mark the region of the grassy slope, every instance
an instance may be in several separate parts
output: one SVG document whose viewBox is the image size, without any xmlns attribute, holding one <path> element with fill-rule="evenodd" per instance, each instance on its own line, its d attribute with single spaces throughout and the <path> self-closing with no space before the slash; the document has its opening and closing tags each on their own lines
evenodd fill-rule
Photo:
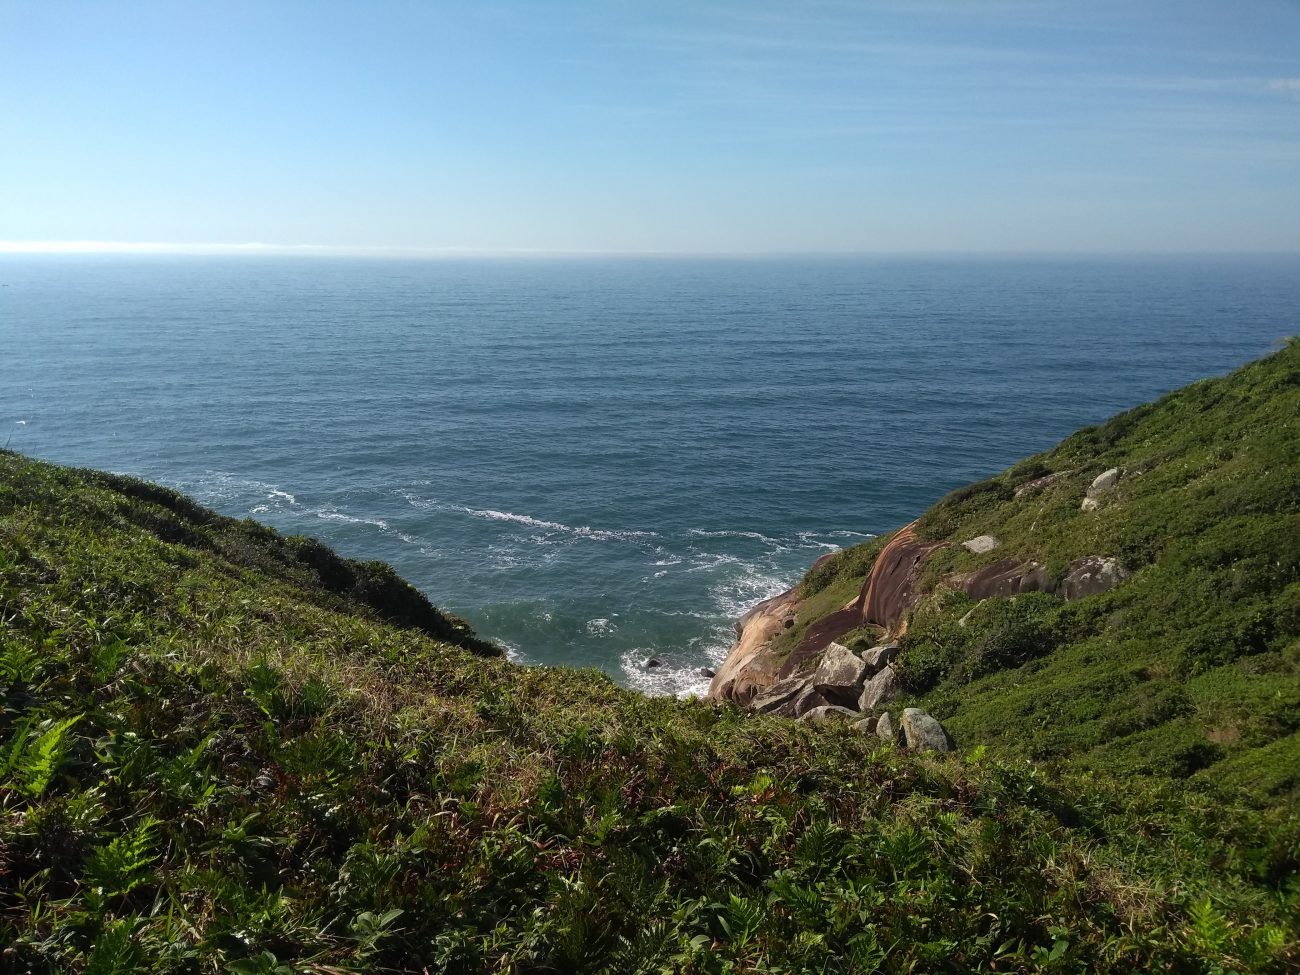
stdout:
<svg viewBox="0 0 1300 975">
<path fill-rule="evenodd" d="M 1248 789 L 1259 803 L 1295 804 L 1300 797 L 1300 341 L 1223 379 L 1200 382 L 1072 436 L 1057 447 L 989 480 L 955 492 L 920 519 L 920 537 L 954 542 L 928 561 L 923 580 L 934 595 L 919 605 L 904 643 L 902 666 L 916 697 L 966 744 L 986 743 L 999 754 L 1063 763 L 1075 769 L 1204 779 Z M 1012 557 L 1041 561 L 1059 576 L 1071 559 L 1088 555 L 1117 556 L 1135 575 L 1109 593 L 1065 604 L 1046 596 L 988 600 L 977 608 L 964 628 L 956 624 L 975 604 L 941 587 L 942 576 Z M 847 552 L 804 583 L 806 588 L 851 590 L 870 564 L 870 548 Z M 1079 510 L 1085 488 L 1099 472 L 1118 465 L 1127 472 L 1096 513 Z M 1002 547 L 981 557 L 955 544 L 986 532 L 1001 538 Z M 1016 499 L 1012 488 L 1046 472 L 1062 474 L 1041 493 Z"/>
<path fill-rule="evenodd" d="M 1285 971 L 1299 960 L 1296 870 L 1300 827 L 1281 810 L 1244 809 L 1207 787 L 1057 778 L 991 757 L 908 757 L 843 727 L 811 727 L 714 706 L 634 696 L 595 672 L 516 668 L 395 582 L 385 568 L 344 562 L 317 545 L 216 516 L 158 488 L 0 453 L 0 946 L 0 970 L 118 972 L 559 971 Z"/>
</svg>

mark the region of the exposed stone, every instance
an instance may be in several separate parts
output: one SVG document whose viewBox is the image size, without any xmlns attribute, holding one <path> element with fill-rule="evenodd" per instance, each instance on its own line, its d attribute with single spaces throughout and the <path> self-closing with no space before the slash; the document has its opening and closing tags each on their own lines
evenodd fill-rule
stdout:
<svg viewBox="0 0 1300 975">
<path fill-rule="evenodd" d="M 811 708 L 799 717 L 800 722 L 820 723 L 835 720 L 858 718 L 858 713 L 847 708 L 835 705 L 822 705 Z"/>
<path fill-rule="evenodd" d="M 867 665 L 842 644 L 831 642 L 825 649 L 812 681 L 814 687 L 829 700 L 843 699 L 847 704 L 857 700 L 868 673 Z"/>
<path fill-rule="evenodd" d="M 983 599 L 993 596 L 1010 596 L 1032 591 L 1050 591 L 1052 587 L 1050 577 L 1045 567 L 1035 561 L 1023 562 L 1010 557 L 970 573 L 950 575 L 944 580 L 948 585 L 965 593 L 975 599 Z"/>
<path fill-rule="evenodd" d="M 808 685 L 805 678 L 795 677 L 777 682 L 754 697 L 751 704 L 752 710 L 759 713 L 769 713 L 790 702 L 807 689 Z"/>
<path fill-rule="evenodd" d="M 869 681 L 864 688 L 858 702 L 858 709 L 863 712 L 874 709 L 880 703 L 897 695 L 900 690 L 899 682 L 892 666 L 886 666 Z"/>
<path fill-rule="evenodd" d="M 1023 496 L 1041 491 L 1061 476 L 1061 473 L 1053 473 L 1029 481 L 1017 486 L 1014 490 L 1014 496 L 1018 498 Z"/>
<path fill-rule="evenodd" d="M 932 551 L 943 546 L 943 542 L 923 542 L 916 538 L 912 523 L 899 530 L 878 554 L 859 598 L 860 621 L 893 630 L 899 625 L 916 601 L 916 580 L 920 565 Z"/>
<path fill-rule="evenodd" d="M 901 729 L 907 747 L 918 751 L 933 750 L 946 752 L 952 750 L 952 742 L 946 731 L 940 723 L 921 709 L 913 708 L 905 708 L 901 720 Z"/>
<path fill-rule="evenodd" d="M 891 718 L 888 712 L 883 712 L 879 718 L 875 727 L 875 733 L 881 740 L 892 743 L 896 742 L 898 737 Z"/>
<path fill-rule="evenodd" d="M 898 657 L 899 645 L 896 641 L 891 643 L 883 644 L 864 651 L 861 659 L 867 669 L 867 676 L 871 677 L 878 673 L 882 668 L 890 664 Z"/>
<path fill-rule="evenodd" d="M 659 658 L 651 657 L 644 662 L 644 666 L 648 669 L 661 667 L 664 663 Z"/>
<path fill-rule="evenodd" d="M 782 623 L 783 628 L 789 629 L 794 627 L 797 619 L 795 616 L 791 615 L 783 618 Z"/>
<path fill-rule="evenodd" d="M 1096 477 L 1091 483 L 1080 506 L 1082 511 L 1093 511 L 1100 507 L 1099 496 L 1113 489 L 1123 474 L 1122 468 L 1111 468 Z"/>
<path fill-rule="evenodd" d="M 785 710 L 779 709 L 773 713 L 791 717 L 800 717 L 806 713 L 818 707 L 828 705 L 832 703 L 809 685 L 805 690 L 801 693 L 789 704 Z"/>
<path fill-rule="evenodd" d="M 1065 600 L 1077 599 L 1107 591 L 1131 575 L 1116 558 L 1109 557 L 1091 556 L 1073 561 L 1058 590 Z"/>
<path fill-rule="evenodd" d="M 701 677 L 710 679 L 716 676 L 716 672 L 710 668 L 706 667 L 703 667 L 698 669 L 698 675 Z"/>
<path fill-rule="evenodd" d="M 962 543 L 963 547 L 975 554 L 984 554 L 992 551 L 1000 545 L 1000 540 L 994 536 L 990 535 L 981 535 Z"/>
<path fill-rule="evenodd" d="M 782 620 L 793 615 L 800 603 L 796 587 L 760 603 L 743 616 L 735 625 L 737 640 L 712 679 L 707 697 L 714 700 L 731 700 L 743 706 L 749 705 L 755 697 L 765 692 L 778 681 L 782 661 L 771 652 L 771 639 L 782 630 Z"/>
<path fill-rule="evenodd" d="M 1121 468 L 1111 468 L 1096 477 L 1092 482 L 1088 490 L 1089 494 L 1096 495 L 1104 492 L 1114 487 L 1122 475 Z"/>
<path fill-rule="evenodd" d="M 852 728 L 865 734 L 874 734 L 878 723 L 878 718 L 872 714 L 868 716 L 852 723 Z"/>
</svg>

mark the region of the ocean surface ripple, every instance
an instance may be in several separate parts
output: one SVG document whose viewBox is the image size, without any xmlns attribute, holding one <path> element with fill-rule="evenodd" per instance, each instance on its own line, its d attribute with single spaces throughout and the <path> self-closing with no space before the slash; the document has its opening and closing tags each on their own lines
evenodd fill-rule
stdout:
<svg viewBox="0 0 1300 975">
<path fill-rule="evenodd" d="M 1088 423 L 1266 353 L 1280 337 L 1300 331 L 1300 261 L 1285 258 L 1077 259 L 569 259 L 408 261 L 323 259 L 0 256 L 0 435 L 15 449 L 56 461 L 126 472 L 171 485 L 226 513 L 321 538 L 352 557 L 385 559 L 442 605 L 463 615 L 525 663 L 592 666 L 649 693 L 700 693 L 731 642 L 733 621 L 755 602 L 789 587 L 818 555 L 901 525 L 953 487 L 987 476 Z"/>
</svg>

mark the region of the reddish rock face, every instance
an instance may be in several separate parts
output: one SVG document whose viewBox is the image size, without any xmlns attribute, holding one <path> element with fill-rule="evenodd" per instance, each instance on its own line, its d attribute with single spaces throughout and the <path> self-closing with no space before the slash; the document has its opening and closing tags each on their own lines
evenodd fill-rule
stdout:
<svg viewBox="0 0 1300 975">
<path fill-rule="evenodd" d="M 1051 580 L 1045 568 L 1037 562 L 1024 562 L 1009 557 L 970 573 L 953 575 L 946 578 L 945 582 L 954 588 L 959 589 L 976 600 L 995 596 L 1012 596 L 1023 592 L 1040 591 L 1052 591 Z"/>
<path fill-rule="evenodd" d="M 913 523 L 900 530 L 881 551 L 863 588 L 858 603 L 862 623 L 878 625 L 892 633 L 897 629 L 916 600 L 915 584 L 919 567 L 929 553 L 943 546 L 943 542 L 921 542 L 914 536 Z"/>
</svg>

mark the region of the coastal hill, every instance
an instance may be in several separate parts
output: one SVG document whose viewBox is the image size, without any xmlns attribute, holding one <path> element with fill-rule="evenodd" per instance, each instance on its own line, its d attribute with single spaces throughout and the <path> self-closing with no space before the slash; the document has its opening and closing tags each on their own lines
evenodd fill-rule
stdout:
<svg viewBox="0 0 1300 975">
<path fill-rule="evenodd" d="M 1264 805 L 1300 803 L 1300 341 L 1221 379 L 1199 382 L 1086 430 L 984 482 L 958 489 L 900 531 L 821 559 L 795 588 L 758 607 L 741 622 L 739 641 L 711 684 L 711 696 L 794 717 L 830 703 L 870 717 L 917 707 L 939 720 L 959 744 L 1073 769 L 1176 779 L 1194 778 L 1242 788 Z M 828 654 L 840 660 L 841 682 L 827 684 Z M 853 663 L 879 646 L 874 667 Z"/>
<path fill-rule="evenodd" d="M 1300 826 L 1295 816 L 1298 345 L 1074 436 L 1055 450 L 943 501 L 903 533 L 825 558 L 784 602 L 758 652 L 742 703 L 640 697 L 594 671 L 517 666 L 382 565 L 345 560 L 318 543 L 217 515 L 160 486 L 0 453 L 0 969 L 5 972 L 805 972 L 1289 972 L 1300 963 Z M 891 708 L 916 702 L 942 721 L 958 747 L 950 753 L 910 750 L 848 720 L 802 721 L 748 710 L 773 684 L 818 669 L 832 643 L 852 657 L 890 643 Z M 998 545 L 978 554 L 960 544 L 987 535 Z"/>
</svg>

